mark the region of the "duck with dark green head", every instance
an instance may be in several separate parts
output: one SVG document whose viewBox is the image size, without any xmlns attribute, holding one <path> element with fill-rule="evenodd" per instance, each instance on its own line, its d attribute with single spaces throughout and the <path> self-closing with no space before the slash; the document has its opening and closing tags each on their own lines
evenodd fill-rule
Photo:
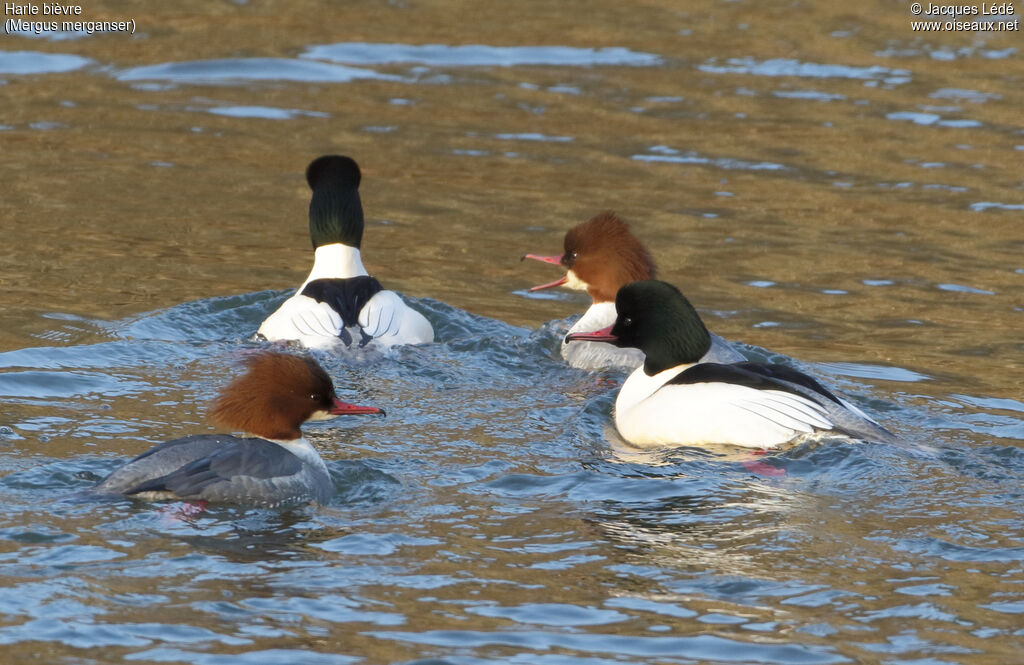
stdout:
<svg viewBox="0 0 1024 665">
<path fill-rule="evenodd" d="M 647 279 L 620 287 L 615 299 L 616 317 L 614 324 L 598 331 L 567 334 L 566 342 L 589 341 L 639 349 L 645 353 L 645 362 L 626 379 L 617 396 L 614 414 L 615 425 L 624 439 L 640 447 L 729 444 L 753 448 L 773 448 L 821 432 L 877 441 L 894 441 L 894 435 L 851 403 L 825 388 L 816 379 L 785 365 L 748 362 L 716 362 L 708 358 L 713 339 L 691 303 L 671 284 Z"/>
<path fill-rule="evenodd" d="M 408 306 L 397 293 L 383 289 L 379 282 L 368 274 L 361 260 L 361 244 L 364 226 L 363 210 L 358 190 L 361 179 L 360 169 L 354 160 L 347 156 L 330 155 L 317 158 L 307 166 L 306 178 L 312 192 L 309 210 L 309 229 L 314 251 L 314 265 L 307 278 L 297 291 L 260 325 L 258 335 L 270 341 L 286 340 L 298 342 L 309 348 L 361 347 L 371 344 L 387 347 L 402 344 L 428 343 L 433 341 L 433 328 L 423 315 Z"/>
</svg>

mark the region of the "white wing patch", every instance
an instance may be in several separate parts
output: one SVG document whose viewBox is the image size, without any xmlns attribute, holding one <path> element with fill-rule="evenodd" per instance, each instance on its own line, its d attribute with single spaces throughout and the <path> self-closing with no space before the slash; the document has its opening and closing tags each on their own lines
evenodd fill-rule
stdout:
<svg viewBox="0 0 1024 665">
<path fill-rule="evenodd" d="M 297 293 L 287 300 L 261 324 L 258 333 L 270 341 L 286 340 L 299 342 L 308 348 L 335 348 L 339 344 L 343 326 L 342 317 L 327 304 Z M 374 338 L 374 342 L 384 346 L 403 344 L 428 343 L 433 341 L 433 329 L 424 316 L 408 307 L 397 293 L 387 290 L 376 293 L 358 314 L 358 326 L 368 336 Z M 357 346 L 362 335 L 354 326 L 349 330 Z"/>
<path fill-rule="evenodd" d="M 298 293 L 287 300 L 270 316 L 261 324 L 258 333 L 270 341 L 288 340 L 301 342 L 305 346 L 312 348 L 330 346 L 337 342 L 342 326 L 342 318 L 330 306 Z"/>
<path fill-rule="evenodd" d="M 758 393 L 755 399 L 749 399 L 738 402 L 739 405 L 763 417 L 770 419 L 779 424 L 803 432 L 809 432 L 815 429 L 831 429 L 833 425 L 827 418 L 827 412 L 820 405 L 800 396 L 781 391 L 751 389 Z"/>
<path fill-rule="evenodd" d="M 431 343 L 434 338 L 433 328 L 423 315 L 407 306 L 397 293 L 387 290 L 382 290 L 373 296 L 360 312 L 358 322 L 365 332 L 373 337 L 375 342 L 386 346 L 408 344 Z"/>
<path fill-rule="evenodd" d="M 831 430 L 833 426 L 823 407 L 803 397 L 782 391 L 764 390 L 730 383 L 700 383 L 664 386 L 626 410 L 616 408 L 615 421 L 621 435 L 635 445 L 644 446 L 673 444 L 678 445 L 731 444 L 749 447 L 774 447 L 816 430 Z"/>
<path fill-rule="evenodd" d="M 358 324 L 367 334 L 374 338 L 398 335 L 401 331 L 401 311 L 406 309 L 406 305 L 397 294 L 391 291 L 380 291 L 371 298 L 359 313 Z"/>
</svg>

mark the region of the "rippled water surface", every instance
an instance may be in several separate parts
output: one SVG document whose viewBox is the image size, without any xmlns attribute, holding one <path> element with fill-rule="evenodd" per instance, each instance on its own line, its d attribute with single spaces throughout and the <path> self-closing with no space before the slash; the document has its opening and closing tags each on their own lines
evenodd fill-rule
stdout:
<svg viewBox="0 0 1024 665">
<path fill-rule="evenodd" d="M 0 502 L 0 638 L 6 663 L 360 663 L 598 665 L 617 663 L 910 664 L 1019 662 L 1024 644 L 1024 339 L 1024 92 L 1019 33 L 914 33 L 906 3 L 607 2 L 90 2 L 81 20 L 136 20 L 136 33 L 30 32 L 0 35 L 0 225 Z M 306 432 L 328 462 L 339 493 L 330 505 L 283 512 L 67 499 L 152 443 L 208 429 L 204 407 L 254 344 L 250 335 L 309 269 L 304 165 L 327 151 L 352 155 L 362 165 L 368 269 L 432 319 L 437 344 L 322 359 L 345 398 L 386 408 L 389 416 L 310 424 Z M 555 277 L 552 267 L 518 262 L 524 252 L 556 253 L 565 229 L 606 208 L 618 211 L 653 250 L 664 278 L 680 286 L 714 329 L 754 358 L 786 361 L 836 386 L 906 439 L 896 446 L 827 439 L 757 459 L 732 450 L 637 452 L 618 439 L 608 419 L 621 373 L 573 371 L 558 359 L 558 341 L 587 299 L 568 293 L 525 291 Z"/>
</svg>

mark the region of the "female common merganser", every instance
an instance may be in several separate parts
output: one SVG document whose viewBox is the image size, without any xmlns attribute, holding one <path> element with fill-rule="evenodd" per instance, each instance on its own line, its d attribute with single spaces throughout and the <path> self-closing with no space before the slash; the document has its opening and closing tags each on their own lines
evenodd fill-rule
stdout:
<svg viewBox="0 0 1024 665">
<path fill-rule="evenodd" d="M 433 328 L 423 315 L 407 306 L 396 292 L 383 289 L 377 280 L 369 276 L 361 261 L 360 249 L 364 223 L 363 211 L 358 190 L 362 174 L 355 161 L 345 156 L 330 155 L 317 158 L 307 166 L 306 179 L 312 191 L 309 213 L 310 234 L 315 253 L 313 268 L 300 288 L 260 325 L 257 334 L 270 341 L 285 340 L 297 341 L 309 348 L 334 348 L 339 340 L 347 347 L 364 346 L 371 341 L 384 346 L 433 342 Z"/>
<path fill-rule="evenodd" d="M 647 355 L 643 365 L 635 370 L 622 385 L 615 404 L 615 425 L 624 439 L 637 446 L 725 444 L 770 449 L 812 432 L 825 431 L 879 441 L 894 441 L 894 435 L 851 404 L 830 392 L 814 379 L 792 368 L 776 364 L 742 363 L 709 363 L 703 361 L 712 345 L 710 334 L 689 301 L 672 285 L 658 281 L 640 281 L 622 287 L 615 298 L 617 317 L 613 325 L 596 332 L 567 334 L 566 340 L 601 341 L 619 346 L 639 348 Z"/>
<path fill-rule="evenodd" d="M 626 223 L 613 212 L 605 211 L 568 230 L 564 236 L 564 253 L 553 257 L 527 254 L 523 257 L 565 267 L 568 273 L 559 280 L 530 288 L 531 292 L 559 286 L 586 291 L 592 299 L 592 305 L 570 329 L 570 333 L 589 331 L 611 325 L 616 320 L 615 297 L 621 287 L 633 281 L 652 279 L 656 276 L 656 267 L 647 248 L 633 235 Z M 596 369 L 612 366 L 635 368 L 645 361 L 641 350 L 630 348 L 617 348 L 604 342 L 591 342 L 570 345 L 563 341 L 561 355 L 571 366 L 586 369 Z M 727 341 L 713 334 L 709 360 L 713 362 L 737 362 L 745 359 Z"/>
<path fill-rule="evenodd" d="M 194 500 L 271 507 L 281 507 L 314 501 L 325 504 L 335 491 L 323 459 L 302 435 L 300 425 L 309 420 L 325 420 L 340 415 L 385 413 L 379 408 L 352 405 L 338 400 L 330 378 L 314 359 L 275 352 L 264 352 L 247 359 L 248 371 L 224 388 L 214 403 L 209 416 L 217 424 L 249 434 L 244 438 L 222 434 L 189 436 L 159 444 L 120 467 L 93 488 L 93 492 L 151 500 Z"/>
</svg>

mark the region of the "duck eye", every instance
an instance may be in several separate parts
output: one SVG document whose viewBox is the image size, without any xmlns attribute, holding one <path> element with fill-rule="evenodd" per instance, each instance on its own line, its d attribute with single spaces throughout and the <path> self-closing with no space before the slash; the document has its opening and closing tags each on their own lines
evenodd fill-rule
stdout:
<svg viewBox="0 0 1024 665">
<path fill-rule="evenodd" d="M 309 395 L 309 397 L 312 401 L 316 402 L 320 402 L 321 400 L 321 395 L 317 393 L 314 393 Z"/>
<path fill-rule="evenodd" d="M 628 326 L 632 325 L 633 322 L 631 318 L 627 316 L 628 317 L 623 317 L 622 322 L 623 326 Z"/>
</svg>

